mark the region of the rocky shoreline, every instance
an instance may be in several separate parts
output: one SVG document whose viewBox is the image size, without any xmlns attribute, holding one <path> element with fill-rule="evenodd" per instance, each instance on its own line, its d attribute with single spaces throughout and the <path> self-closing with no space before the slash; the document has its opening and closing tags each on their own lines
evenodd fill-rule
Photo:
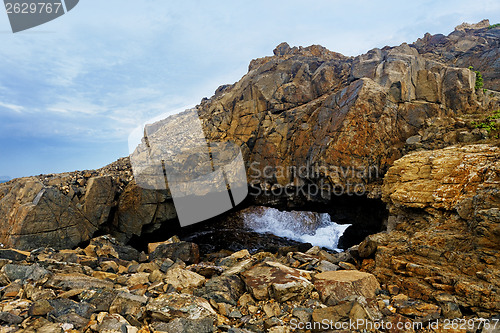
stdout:
<svg viewBox="0 0 500 333">
<path fill-rule="evenodd" d="M 224 251 L 200 255 L 197 244 L 181 241 L 176 236 L 164 242 L 149 244 L 150 254 L 140 253 L 132 247 L 121 244 L 110 236 L 102 236 L 91 240 L 87 247 L 73 250 L 36 249 L 30 252 L 8 249 L 0 250 L 0 278 L 4 286 L 1 291 L 0 318 L 2 332 L 227 332 L 236 333 L 259 332 L 299 332 L 322 331 L 350 332 L 377 331 L 400 332 L 494 332 L 486 328 L 494 325 L 499 318 L 490 316 L 482 318 L 471 314 L 463 314 L 454 296 L 444 293 L 429 302 L 409 297 L 396 285 L 381 283 L 374 275 L 362 271 L 366 264 L 360 256 L 361 248 L 354 247 L 343 253 L 333 253 L 313 246 L 303 253 L 292 247 L 280 248 L 276 253 L 262 252 L 251 254 L 246 250 L 236 252 Z M 464 325 L 468 330 L 450 329 L 453 321 L 453 327 Z"/>
<path fill-rule="evenodd" d="M 304 48 L 280 44 L 274 51 L 274 56 L 253 60 L 246 75 L 236 84 L 223 86 L 196 107 L 207 138 L 214 141 L 232 141 L 242 148 L 250 191 L 257 191 L 234 211 L 189 228 L 180 229 L 170 190 L 146 190 L 136 184 L 128 157 L 100 169 L 20 178 L 0 184 L 0 332 L 213 332 L 288 332 L 292 331 L 455 332 L 494 332 L 499 329 L 500 297 L 500 91 L 500 28 L 485 23 L 460 26 L 449 35 L 427 35 L 413 44 L 375 49 L 357 57 L 346 57 L 316 45 Z M 350 225 L 340 242 L 345 252 L 340 253 L 267 235 L 260 235 L 240 227 L 243 209 L 260 209 L 253 206 L 328 213 L 333 221 Z M 161 141 L 164 121 L 151 125 Z M 479 86 L 479 72 L 484 77 L 484 86 Z M 338 327 L 348 322 L 359 326 Z M 311 185 L 320 191 L 307 191 Z"/>
</svg>

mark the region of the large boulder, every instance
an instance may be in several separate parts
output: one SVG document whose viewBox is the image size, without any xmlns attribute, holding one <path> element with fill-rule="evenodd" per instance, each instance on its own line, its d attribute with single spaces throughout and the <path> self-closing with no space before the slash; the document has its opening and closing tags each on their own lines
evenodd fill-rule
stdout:
<svg viewBox="0 0 500 333">
<path fill-rule="evenodd" d="M 0 243 L 24 250 L 47 246 L 60 249 L 75 247 L 88 240 L 98 231 L 113 234 L 120 242 L 126 242 L 134 235 L 139 236 L 143 233 L 153 232 L 163 223 L 173 221 L 177 215 L 170 196 L 165 192 L 141 189 L 134 182 L 124 183 L 116 171 L 109 171 L 106 166 L 107 176 L 100 173 L 84 173 L 87 178 L 80 176 L 80 172 L 47 176 L 31 177 L 16 179 L 8 183 L 0 184 L 0 225 L 3 231 L 0 235 Z"/>
<path fill-rule="evenodd" d="M 284 302 L 288 300 L 299 299 L 307 297 L 313 289 L 313 285 L 310 281 L 310 276 L 308 272 L 288 267 L 277 262 L 269 261 L 255 266 L 241 274 L 247 288 L 257 300 L 263 300 L 273 298 L 280 302 Z"/>
<path fill-rule="evenodd" d="M 139 236 L 144 232 L 152 232 L 161 226 L 162 223 L 173 223 L 173 219 L 177 216 L 170 194 L 165 191 L 157 191 L 142 188 L 133 181 L 125 187 L 124 191 L 120 196 L 115 217 L 115 228 L 114 233 L 116 237 L 122 241 L 127 241 L 134 235 Z"/>
<path fill-rule="evenodd" d="M 314 286 L 319 292 L 323 302 L 328 305 L 334 305 L 351 296 L 362 296 L 366 298 L 374 298 L 378 289 L 380 289 L 379 283 L 373 274 L 351 270 L 344 270 L 342 271 L 329 271 L 317 274 L 314 278 Z"/>
<path fill-rule="evenodd" d="M 98 228 L 100 223 L 106 218 L 105 211 L 98 212 L 99 208 L 95 206 L 96 212 L 91 215 L 100 218 L 91 220 L 68 197 L 55 188 L 46 186 L 34 178 L 15 179 L 12 183 L 0 185 L 0 223 L 2 230 L 0 240 L 2 244 L 20 249 L 31 249 L 44 246 L 50 246 L 56 248 L 71 248 L 86 240 L 90 239 L 92 235 Z"/>
<path fill-rule="evenodd" d="M 146 307 L 151 314 L 153 318 L 162 321 L 170 321 L 175 318 L 184 318 L 190 320 L 198 320 L 206 318 L 217 319 L 217 314 L 208 301 L 202 298 L 186 294 L 168 293 L 170 294 L 163 294 L 156 298 L 149 301 Z"/>
</svg>

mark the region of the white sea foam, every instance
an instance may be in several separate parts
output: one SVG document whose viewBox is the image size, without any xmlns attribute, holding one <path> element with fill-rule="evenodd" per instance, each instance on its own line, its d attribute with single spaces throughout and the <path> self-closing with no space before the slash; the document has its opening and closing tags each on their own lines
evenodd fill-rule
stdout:
<svg viewBox="0 0 500 333">
<path fill-rule="evenodd" d="M 350 225 L 348 224 L 341 225 L 331 221 L 329 214 L 324 213 L 298 212 L 292 212 L 282 211 L 272 208 L 265 208 L 263 211 L 259 212 L 245 214 L 244 219 L 245 226 L 259 233 L 270 233 L 282 237 L 305 243 L 310 243 L 314 246 L 319 246 L 338 251 L 343 251 L 338 249 L 338 243 L 339 239 L 344 232 Z M 316 218 L 318 218 L 317 222 L 305 227 L 304 225 L 311 221 L 311 214 L 317 214 Z"/>
</svg>

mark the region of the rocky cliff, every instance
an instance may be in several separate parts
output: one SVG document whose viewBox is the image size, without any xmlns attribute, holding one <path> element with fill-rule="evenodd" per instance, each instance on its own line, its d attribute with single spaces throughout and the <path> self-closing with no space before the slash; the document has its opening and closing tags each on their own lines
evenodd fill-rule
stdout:
<svg viewBox="0 0 500 333">
<path fill-rule="evenodd" d="M 460 27 L 448 36 L 426 36 L 413 44 L 372 50 L 357 57 L 346 57 L 319 46 L 291 47 L 284 42 L 274 50 L 274 56 L 253 60 L 246 75 L 237 83 L 220 87 L 211 99 L 204 99 L 197 109 L 202 120 L 206 136 L 215 141 L 233 141 L 242 147 L 247 168 L 249 182 L 265 195 L 263 201 L 301 208 L 308 202 L 330 202 L 338 200 L 339 194 L 354 194 L 376 198 L 380 197 L 380 185 L 386 171 L 398 158 L 415 149 L 436 149 L 459 143 L 490 139 L 496 134 L 477 127 L 473 121 L 483 121 L 494 108 L 500 108 L 498 91 L 475 89 L 476 73 L 469 69 L 470 64 L 483 71 L 485 87 L 496 88 L 500 28 L 483 27 L 484 23 L 471 29 L 467 26 Z M 3 233 L 0 242 L 24 248 L 45 244 L 57 247 L 71 247 L 87 239 L 98 230 L 106 230 L 126 242 L 131 236 L 156 229 L 164 222 L 175 219 L 175 212 L 168 192 L 145 190 L 135 186 L 128 161 L 122 160 L 98 171 L 24 178 L 0 185 Z M 295 191 L 297 195 L 276 197 L 273 193 L 284 193 L 279 189 L 290 188 L 300 189 L 313 185 L 321 191 Z M 476 65 L 475 59 L 481 59 L 481 65 Z M 34 230 L 26 225 L 37 225 Z"/>
<path fill-rule="evenodd" d="M 344 222 L 356 224 L 353 229 L 371 233 L 387 228 L 386 232 L 371 236 L 357 249 L 351 249 L 354 264 L 378 277 L 383 286 L 394 285 L 411 296 L 423 295 L 426 301 L 451 303 L 466 311 L 489 314 L 500 310 L 500 301 L 497 296 L 498 254 L 499 161 L 498 117 L 493 112 L 500 109 L 499 60 L 500 28 L 483 24 L 475 26 L 461 26 L 449 35 L 427 35 L 413 44 L 375 49 L 356 57 L 347 57 L 316 45 L 304 48 L 280 44 L 272 56 L 254 60 L 250 64 L 248 73 L 237 83 L 219 87 L 213 96 L 196 107 L 206 136 L 213 141 L 232 141 L 241 147 L 246 162 L 248 181 L 260 195 L 250 197 L 254 202 L 298 209 L 317 209 L 316 204 Z M 99 170 L 23 178 L 0 184 L 0 241 L 4 246 L 28 250 L 40 247 L 73 248 L 100 234 L 110 233 L 121 242 L 171 228 L 176 224 L 176 214 L 169 190 L 147 190 L 136 185 L 128 159 L 122 159 Z M 479 88 L 477 70 L 482 73 L 485 88 Z M 162 128 L 159 123 L 151 126 L 161 138 Z M 386 203 L 389 212 L 383 212 Z"/>
<path fill-rule="evenodd" d="M 479 313 L 496 312 L 500 307 L 499 288 L 500 246 L 500 150 L 498 146 L 480 144 L 430 151 L 420 151 L 409 154 L 395 162 L 384 178 L 383 197 L 389 208 L 388 231 L 384 233 L 369 236 L 359 247 L 359 253 L 365 267 L 387 283 L 397 285 L 409 295 L 437 302 L 458 304 L 462 310 Z"/>
<path fill-rule="evenodd" d="M 354 58 L 347 58 L 318 46 L 303 48 L 291 48 L 285 43 L 276 48 L 272 57 L 254 60 L 249 67 L 249 73 L 234 85 L 221 87 L 211 99 L 204 100 L 198 108 L 201 116 L 205 121 L 206 132 L 213 140 L 232 140 L 243 146 L 249 166 L 249 178 L 253 183 L 265 187 L 302 186 L 311 182 L 332 188 L 348 184 L 359 185 L 360 190 L 382 178 L 389 167 L 404 154 L 407 139 L 424 131 L 433 123 L 445 119 L 458 128 L 452 130 L 468 131 L 465 123 L 457 124 L 456 120 L 464 115 L 484 112 L 498 106 L 498 94 L 492 91 L 485 97 L 484 92 L 475 90 L 476 74 L 467 68 L 470 64 L 464 60 L 458 64 L 430 56 L 424 47 L 426 41 L 420 41 L 412 45 L 403 44 L 399 46 L 372 50 L 365 54 Z M 462 32 L 478 47 L 461 50 L 462 59 L 481 58 L 488 73 L 494 72 L 499 57 L 497 44 L 500 36 L 500 29 L 485 29 Z M 461 49 L 449 46 L 463 42 L 453 32 L 445 44 L 456 53 Z M 494 87 L 496 75 L 485 75 L 486 85 Z M 462 140 L 447 133 L 445 146 Z M 288 171 L 305 167 L 303 174 Z M 321 192 L 328 198 L 331 191 Z M 454 52 L 442 56 L 451 57 Z"/>
</svg>

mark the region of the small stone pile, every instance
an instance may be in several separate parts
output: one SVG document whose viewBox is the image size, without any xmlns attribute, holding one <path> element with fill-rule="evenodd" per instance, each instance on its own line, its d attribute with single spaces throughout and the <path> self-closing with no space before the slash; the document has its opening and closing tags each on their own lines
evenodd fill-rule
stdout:
<svg viewBox="0 0 500 333">
<path fill-rule="evenodd" d="M 359 270 L 358 250 L 355 246 L 345 253 L 333 253 L 314 246 L 304 253 L 285 247 L 276 253 L 260 252 L 252 254 L 247 250 L 237 252 L 221 251 L 200 257 L 198 246 L 175 237 L 163 242 L 149 244 L 147 254 L 120 243 L 110 236 L 102 236 L 91 240 L 88 246 L 71 250 L 37 249 L 29 252 L 12 249 L 0 249 L 0 324 L 0 332 L 191 332 L 195 333 L 212 332 L 244 333 L 249 332 L 298 332 L 325 331 L 360 332 L 364 330 L 378 332 L 381 324 L 404 327 L 390 332 L 442 332 L 445 318 L 475 319 L 462 316 L 458 307 L 453 307 L 453 297 L 443 297 L 446 307 L 411 298 L 399 292 L 399 287 L 380 285 L 374 275 Z M 435 330 L 425 329 L 435 324 Z"/>
</svg>

